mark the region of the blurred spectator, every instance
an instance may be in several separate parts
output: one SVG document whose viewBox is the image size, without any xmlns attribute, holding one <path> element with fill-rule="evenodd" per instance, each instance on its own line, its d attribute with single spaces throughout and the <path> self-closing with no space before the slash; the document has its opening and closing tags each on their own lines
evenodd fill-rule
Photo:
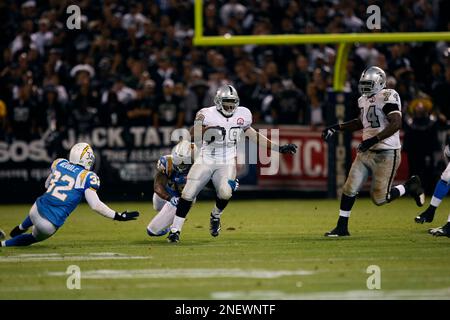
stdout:
<svg viewBox="0 0 450 320">
<path fill-rule="evenodd" d="M 199 109 L 206 107 L 211 107 L 214 103 L 213 101 L 214 97 L 209 90 L 209 85 L 205 80 L 201 79 L 197 79 L 192 82 L 188 88 L 188 91 L 184 101 L 185 109 L 185 124 L 189 126 L 193 123 L 196 114 Z"/>
<path fill-rule="evenodd" d="M 127 112 L 128 122 L 129 126 L 149 126 L 153 124 L 153 115 L 155 111 L 157 102 L 155 90 L 155 82 L 149 79 L 144 82 L 142 90 L 138 94 L 138 98 L 134 102 L 130 104 Z"/>
<path fill-rule="evenodd" d="M 437 118 L 431 113 L 432 109 L 432 103 L 430 99 L 426 97 L 424 98 L 417 98 L 412 101 L 409 108 L 409 112 L 404 116 L 404 139 L 403 148 L 406 152 L 408 157 L 409 175 L 418 175 L 429 193 L 433 187 L 435 181 L 434 172 L 436 161 L 434 154 L 441 149 L 438 137 L 438 125 Z"/>
<path fill-rule="evenodd" d="M 174 90 L 175 85 L 172 79 L 166 79 L 163 84 L 163 90 L 162 94 L 158 98 L 156 104 L 156 111 L 153 116 L 153 123 L 155 127 L 164 126 L 174 126 L 178 128 L 182 127 L 184 123 L 184 115 L 185 113 L 182 107 L 181 101 L 180 97 L 175 95 Z"/>
<path fill-rule="evenodd" d="M 278 93 L 274 95 L 271 105 L 272 116 L 275 124 L 307 124 L 307 110 L 306 99 L 303 93 L 297 89 L 292 85 L 285 85 L 281 84 L 281 89 Z M 280 81 L 279 79 L 274 81 Z"/>
<path fill-rule="evenodd" d="M 18 97 L 12 101 L 7 112 L 9 119 L 9 130 L 16 139 L 28 141 L 38 133 L 42 133 L 38 128 L 38 124 L 36 120 L 38 117 L 37 106 L 32 97 L 32 89 L 30 84 L 24 84 L 18 87 Z"/>
</svg>

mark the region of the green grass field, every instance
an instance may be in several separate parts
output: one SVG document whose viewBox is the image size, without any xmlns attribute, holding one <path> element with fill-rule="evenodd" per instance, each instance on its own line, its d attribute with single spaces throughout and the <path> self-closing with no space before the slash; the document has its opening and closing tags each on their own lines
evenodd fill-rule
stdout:
<svg viewBox="0 0 450 320">
<path fill-rule="evenodd" d="M 321 200 L 280 200 L 232 201 L 223 216 L 222 233 L 217 239 L 209 235 L 209 213 L 213 202 L 200 202 L 195 205 L 188 218 L 179 244 L 168 244 L 165 237 L 149 238 L 144 230 L 154 213 L 150 203 L 115 203 L 109 204 L 117 210 L 138 208 L 141 212 L 140 220 L 128 222 L 112 222 L 94 213 L 84 204 L 74 212 L 62 229 L 46 241 L 27 248 L 0 248 L 0 299 L 422 299 L 450 299 L 450 238 L 434 238 L 425 231 L 430 227 L 444 224 L 450 208 L 447 201 L 443 203 L 433 225 L 417 225 L 412 220 L 419 210 L 411 199 L 402 199 L 395 203 L 377 208 L 367 199 L 359 199 L 355 205 L 350 223 L 351 237 L 340 239 L 323 238 L 323 233 L 335 226 L 339 201 Z M 0 205 L 0 228 L 8 231 L 22 220 L 30 207 L 25 205 Z M 72 264 L 81 268 L 81 290 L 69 290 L 66 286 L 67 277 L 66 270 Z M 367 269 L 372 264 L 381 268 L 381 290 L 368 290 L 366 284 L 368 276 Z"/>
</svg>

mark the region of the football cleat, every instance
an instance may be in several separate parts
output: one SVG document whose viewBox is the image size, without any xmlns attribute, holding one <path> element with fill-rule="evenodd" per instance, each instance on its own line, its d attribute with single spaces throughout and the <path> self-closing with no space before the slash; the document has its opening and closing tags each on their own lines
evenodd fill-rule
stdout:
<svg viewBox="0 0 450 320">
<path fill-rule="evenodd" d="M 220 218 L 217 218 L 211 215 L 210 220 L 210 232 L 211 236 L 216 237 L 218 236 L 221 229 L 221 227 Z"/>
<path fill-rule="evenodd" d="M 412 176 L 404 185 L 406 190 L 408 193 L 410 195 L 415 199 L 417 206 L 422 207 L 425 203 L 425 197 L 424 190 L 422 187 L 420 178 L 417 176 Z"/>
<path fill-rule="evenodd" d="M 5 238 L 6 240 L 6 235 L 4 231 L 0 229 L 0 241 L 4 240 Z"/>
<path fill-rule="evenodd" d="M 418 223 L 422 224 L 425 222 L 430 223 L 433 221 L 435 213 L 435 210 L 430 209 L 430 207 L 426 209 L 426 210 L 416 217 L 415 218 L 415 222 Z"/>
<path fill-rule="evenodd" d="M 337 237 L 350 236 L 348 229 L 346 229 L 337 227 L 332 230 L 324 234 L 325 237 Z"/>
<path fill-rule="evenodd" d="M 428 230 L 428 233 L 434 236 L 445 236 L 450 238 L 450 225 L 448 224 L 445 225 L 441 227 L 433 228 Z"/>
<path fill-rule="evenodd" d="M 178 243 L 180 239 L 180 231 L 179 231 L 175 229 L 171 229 L 167 238 L 169 243 Z"/>
<path fill-rule="evenodd" d="M 26 232 L 26 230 L 22 230 L 18 227 L 20 226 L 16 226 L 15 228 L 14 226 L 14 230 L 13 228 L 10 233 L 10 237 L 13 238 L 17 236 Z"/>
</svg>

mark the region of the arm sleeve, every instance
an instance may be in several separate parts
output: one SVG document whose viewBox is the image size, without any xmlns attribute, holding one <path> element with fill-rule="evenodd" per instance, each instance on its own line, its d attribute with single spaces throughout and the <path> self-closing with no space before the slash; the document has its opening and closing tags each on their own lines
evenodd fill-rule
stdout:
<svg viewBox="0 0 450 320">
<path fill-rule="evenodd" d="M 115 215 L 115 211 L 111 209 L 100 200 L 95 190 L 88 188 L 84 192 L 87 203 L 88 203 L 92 210 L 96 211 L 96 212 L 105 217 L 112 219 L 114 219 Z"/>
</svg>

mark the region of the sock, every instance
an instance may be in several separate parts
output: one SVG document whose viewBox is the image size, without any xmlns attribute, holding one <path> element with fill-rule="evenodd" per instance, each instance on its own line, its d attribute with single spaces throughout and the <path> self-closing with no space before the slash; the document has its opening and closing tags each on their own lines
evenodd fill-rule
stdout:
<svg viewBox="0 0 450 320">
<path fill-rule="evenodd" d="M 341 216 L 339 216 L 337 224 L 337 227 L 340 228 L 347 230 L 348 228 L 348 223 L 349 217 Z"/>
<path fill-rule="evenodd" d="M 27 216 L 19 226 L 19 229 L 23 231 L 24 230 L 26 230 L 32 226 L 33 224 L 29 216 Z"/>
<path fill-rule="evenodd" d="M 344 212 L 348 212 L 347 218 L 349 216 L 352 208 L 355 202 L 356 198 L 356 196 L 348 196 L 342 193 L 340 205 L 340 210 Z"/>
<path fill-rule="evenodd" d="M 215 218 L 220 218 L 222 214 L 223 211 L 217 208 L 217 205 L 215 205 L 211 213 L 211 217 L 212 216 Z"/>
<path fill-rule="evenodd" d="M 229 200 L 224 200 L 217 197 L 216 198 L 216 207 L 219 211 L 223 211 L 226 207 L 228 204 Z"/>
<path fill-rule="evenodd" d="M 438 181 L 435 187 L 434 193 L 433 194 L 433 198 L 435 198 L 441 200 L 446 196 L 450 188 L 450 186 L 442 179 Z M 436 205 L 436 207 L 439 206 L 440 202 Z"/>
<path fill-rule="evenodd" d="M 179 201 L 176 212 L 176 216 L 183 218 L 185 218 L 187 215 L 192 205 L 192 201 L 189 201 L 182 198 L 180 198 Z"/>
<path fill-rule="evenodd" d="M 21 234 L 23 235 L 19 235 L 11 239 L 7 240 L 3 242 L 3 246 L 7 247 L 10 246 L 28 246 L 38 241 L 32 236 L 34 235 L 30 234 Z"/>
<path fill-rule="evenodd" d="M 388 202 L 390 202 L 406 194 L 406 189 L 404 185 L 397 185 L 391 189 L 389 195 Z"/>
<path fill-rule="evenodd" d="M 171 226 L 171 232 L 174 228 L 176 232 L 177 231 L 181 232 L 181 230 L 183 226 L 185 220 L 186 219 L 178 216 L 175 216 L 173 222 Z"/>
<path fill-rule="evenodd" d="M 442 201 L 441 199 L 437 198 L 434 196 L 432 196 L 432 199 L 431 199 L 429 208 L 433 208 L 434 210 L 439 206 Z"/>
</svg>

